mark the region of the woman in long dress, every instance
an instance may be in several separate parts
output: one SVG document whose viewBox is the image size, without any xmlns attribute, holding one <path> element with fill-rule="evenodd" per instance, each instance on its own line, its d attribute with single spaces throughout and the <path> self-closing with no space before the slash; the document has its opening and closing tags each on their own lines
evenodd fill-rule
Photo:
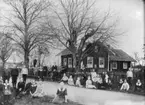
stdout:
<svg viewBox="0 0 145 105">
<path fill-rule="evenodd" d="M 57 90 L 56 96 L 55 97 L 52 102 L 55 103 L 59 103 L 60 104 L 65 102 L 66 104 L 67 102 L 67 88 L 64 87 L 64 83 L 62 82 L 61 81 L 60 86 Z"/>
</svg>

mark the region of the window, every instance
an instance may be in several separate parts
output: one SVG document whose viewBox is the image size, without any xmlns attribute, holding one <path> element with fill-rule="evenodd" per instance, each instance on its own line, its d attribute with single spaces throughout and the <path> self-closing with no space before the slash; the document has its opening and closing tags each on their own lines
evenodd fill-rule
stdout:
<svg viewBox="0 0 145 105">
<path fill-rule="evenodd" d="M 63 58 L 63 66 L 67 66 L 67 58 Z"/>
<path fill-rule="evenodd" d="M 68 67 L 71 68 L 72 68 L 72 58 L 68 58 Z"/>
<path fill-rule="evenodd" d="M 104 68 L 105 66 L 105 59 L 103 57 L 99 57 L 99 68 Z"/>
<path fill-rule="evenodd" d="M 87 67 L 89 68 L 93 68 L 93 57 L 87 57 Z"/>
<path fill-rule="evenodd" d="M 123 69 L 127 69 L 128 67 L 127 63 L 125 62 L 123 62 Z"/>
<path fill-rule="evenodd" d="M 117 69 L 117 62 L 113 62 L 112 65 L 112 69 Z"/>
</svg>

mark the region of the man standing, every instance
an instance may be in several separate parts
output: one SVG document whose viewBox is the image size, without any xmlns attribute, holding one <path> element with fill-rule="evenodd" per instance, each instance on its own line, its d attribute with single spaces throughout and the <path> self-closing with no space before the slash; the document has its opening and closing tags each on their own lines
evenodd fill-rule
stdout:
<svg viewBox="0 0 145 105">
<path fill-rule="evenodd" d="M 27 74 L 28 76 L 28 70 L 24 64 L 24 68 L 23 66 L 21 73 L 23 78 L 23 80 L 26 84 Z"/>
<path fill-rule="evenodd" d="M 10 77 L 10 72 L 8 67 L 7 65 L 3 72 L 3 79 L 4 83 L 6 79 L 7 80 L 9 81 Z"/>
<path fill-rule="evenodd" d="M 12 81 L 13 87 L 16 87 L 17 79 L 17 78 L 19 74 L 18 68 L 17 70 L 16 66 L 15 64 L 14 69 L 13 67 L 11 71 Z"/>
<path fill-rule="evenodd" d="M 130 86 L 132 85 L 133 74 L 132 69 L 133 68 L 129 68 L 129 69 L 126 74 L 127 76 L 127 80 Z"/>
</svg>

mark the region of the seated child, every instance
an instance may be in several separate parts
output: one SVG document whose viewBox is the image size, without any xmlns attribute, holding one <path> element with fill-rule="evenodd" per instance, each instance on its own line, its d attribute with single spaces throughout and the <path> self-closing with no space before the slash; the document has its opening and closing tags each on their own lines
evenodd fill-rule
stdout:
<svg viewBox="0 0 145 105">
<path fill-rule="evenodd" d="M 129 84 L 128 84 L 126 79 L 125 78 L 124 82 L 121 87 L 120 90 L 128 91 L 130 87 Z"/>
<path fill-rule="evenodd" d="M 36 91 L 37 85 L 35 80 L 31 80 L 33 81 L 28 82 L 25 87 L 24 92 L 25 94 L 29 95 L 31 93 L 29 92 L 34 93 Z"/>
<path fill-rule="evenodd" d="M 68 78 L 64 72 L 62 79 L 61 80 L 65 83 L 69 82 L 68 81 Z"/>
<path fill-rule="evenodd" d="M 135 91 L 141 91 L 142 85 L 141 81 L 139 80 L 141 79 L 138 79 L 135 85 Z"/>
<path fill-rule="evenodd" d="M 16 96 L 18 96 L 23 93 L 25 86 L 25 81 L 24 83 L 23 78 L 20 78 L 20 80 L 17 85 L 16 94 Z"/>
<path fill-rule="evenodd" d="M 112 88 L 112 82 L 109 78 L 108 82 L 107 86 L 109 87 L 107 87 L 110 91 Z"/>
<path fill-rule="evenodd" d="M 74 85 L 74 81 L 72 77 L 72 76 L 71 74 L 68 80 L 68 84 L 70 85 Z"/>
<path fill-rule="evenodd" d="M 86 82 L 86 88 L 90 88 L 95 89 L 97 88 L 93 85 L 92 86 L 92 82 L 90 76 L 89 76 Z"/>
<path fill-rule="evenodd" d="M 44 90 L 43 85 L 44 87 L 42 80 L 41 82 L 41 78 L 37 84 L 37 88 L 36 86 L 33 87 L 36 87 L 36 91 L 35 89 L 34 92 L 30 91 L 31 96 L 34 98 L 39 97 L 43 97 L 44 95 L 44 93 L 43 88 Z"/>
<path fill-rule="evenodd" d="M 60 86 L 57 90 L 56 96 L 55 97 L 52 102 L 55 103 L 59 103 L 60 104 L 65 102 L 66 104 L 67 102 L 67 90 L 64 86 L 64 83 L 62 82 L 61 81 Z"/>
<path fill-rule="evenodd" d="M 120 89 L 123 83 L 122 77 L 121 79 L 120 77 L 119 84 L 119 89 Z"/>
<path fill-rule="evenodd" d="M 80 77 L 77 77 L 76 84 L 76 86 L 81 87 L 82 87 L 81 83 L 80 82 Z"/>
</svg>

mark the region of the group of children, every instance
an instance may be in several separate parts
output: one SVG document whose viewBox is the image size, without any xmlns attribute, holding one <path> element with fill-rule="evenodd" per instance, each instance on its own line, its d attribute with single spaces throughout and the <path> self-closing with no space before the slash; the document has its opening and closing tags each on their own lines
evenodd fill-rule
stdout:
<svg viewBox="0 0 145 105">
<path fill-rule="evenodd" d="M 119 83 L 119 87 L 121 91 L 128 91 L 132 85 L 133 84 L 129 83 L 125 78 L 123 82 L 123 79 L 120 79 Z M 139 91 L 139 93 L 142 89 L 142 84 L 140 79 L 136 79 L 138 80 L 136 81 L 134 91 Z"/>
<path fill-rule="evenodd" d="M 74 79 L 72 75 L 71 75 L 68 77 L 64 72 L 62 79 L 61 79 L 63 82 L 69 84 L 67 85 L 82 87 L 94 89 L 101 88 L 109 89 L 110 90 L 114 88 L 113 85 L 115 86 L 112 82 L 108 74 L 107 73 L 103 73 L 103 76 L 102 76 L 98 74 L 94 71 L 87 77 L 87 79 L 82 76 L 78 76 L 76 80 L 74 76 Z M 128 81 L 127 79 L 120 79 L 120 81 L 116 84 L 118 85 L 118 89 L 121 91 L 128 91 L 130 89 L 131 85 Z M 141 91 L 142 87 L 142 84 L 140 79 L 138 79 L 135 84 L 135 86 L 134 90 L 137 91 Z"/>
<path fill-rule="evenodd" d="M 101 84 L 105 83 L 104 84 L 106 83 L 106 85 L 103 85 L 109 87 L 110 87 L 111 81 L 109 80 L 109 76 L 106 74 L 105 73 L 104 81 L 102 80 L 101 75 L 100 75 L 93 71 L 90 76 L 89 75 L 86 79 L 84 76 L 78 76 L 76 79 L 76 81 L 71 74 L 69 77 L 69 79 L 65 73 L 64 72 L 62 79 L 61 79 L 63 82 L 68 84 L 69 85 L 81 87 L 84 87 L 94 89 L 101 87 L 101 85 L 104 86 Z"/>
</svg>

